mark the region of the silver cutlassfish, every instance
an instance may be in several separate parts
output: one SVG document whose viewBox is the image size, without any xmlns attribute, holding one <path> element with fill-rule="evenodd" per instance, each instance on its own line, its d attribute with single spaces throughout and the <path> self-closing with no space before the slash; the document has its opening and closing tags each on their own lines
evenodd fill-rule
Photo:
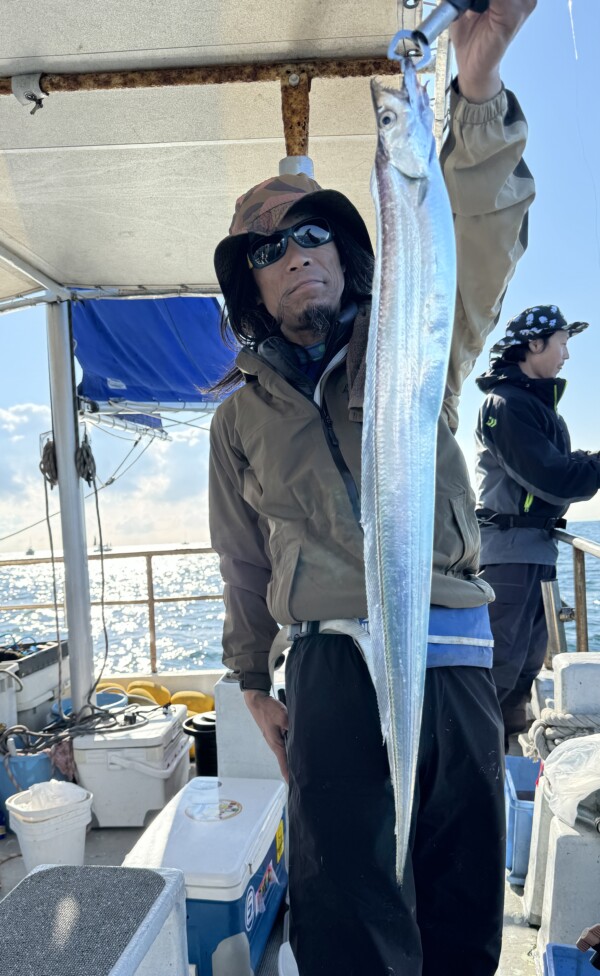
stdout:
<svg viewBox="0 0 600 976">
<path fill-rule="evenodd" d="M 362 441 L 362 519 L 365 536 L 365 567 L 371 641 L 366 656 L 377 697 L 383 734 L 387 745 L 396 807 L 396 874 L 401 883 L 408 849 L 425 680 L 434 523 L 436 432 L 444 393 L 455 306 L 456 282 L 455 241 L 451 208 L 436 153 L 429 100 L 410 59 L 403 59 L 403 82 L 401 90 L 385 88 L 374 79 L 371 84 L 378 129 L 378 141 L 371 185 L 377 220 L 376 266 L 368 346 Z"/>
</svg>

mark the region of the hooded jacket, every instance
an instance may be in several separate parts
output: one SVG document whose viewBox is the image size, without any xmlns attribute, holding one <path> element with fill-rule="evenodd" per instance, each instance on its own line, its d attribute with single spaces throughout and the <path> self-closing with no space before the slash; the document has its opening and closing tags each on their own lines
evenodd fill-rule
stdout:
<svg viewBox="0 0 600 976">
<path fill-rule="evenodd" d="M 236 673 L 243 688 L 269 690 L 268 655 L 279 624 L 310 620 L 363 617 L 367 614 L 363 557 L 363 536 L 359 521 L 361 424 L 359 411 L 349 408 L 353 382 L 346 366 L 347 346 L 343 346 L 329 363 L 312 397 L 282 359 L 270 347 L 241 351 L 236 361 L 247 382 L 217 409 L 211 428 L 210 515 L 212 544 L 221 557 L 226 612 L 223 637 L 224 663 Z M 455 218 L 458 264 L 457 306 L 445 399 L 438 427 L 436 502 L 431 602 L 449 608 L 481 607 L 493 597 L 490 586 L 476 576 L 479 558 L 479 534 L 466 464 L 455 439 L 458 400 L 462 385 L 499 315 L 503 295 L 526 244 L 526 214 L 533 197 L 533 181 L 522 159 L 527 126 L 515 97 L 504 90 L 486 104 L 471 104 L 453 92 L 450 134 L 441 156 Z M 357 309 L 354 330 L 365 323 L 369 308 Z"/>
<path fill-rule="evenodd" d="M 505 364 L 500 360 L 475 382 L 487 395 L 479 414 L 476 433 L 477 453 L 478 507 L 489 512 L 539 518 L 561 518 L 571 503 L 591 498 L 600 488 L 600 456 L 582 451 L 572 452 L 567 426 L 557 410 L 566 386 L 564 379 L 532 379 L 516 364 Z M 502 529 L 481 521 L 481 565 L 504 563 L 523 563 L 555 565 L 559 547 L 548 529 L 521 527 Z"/>
</svg>

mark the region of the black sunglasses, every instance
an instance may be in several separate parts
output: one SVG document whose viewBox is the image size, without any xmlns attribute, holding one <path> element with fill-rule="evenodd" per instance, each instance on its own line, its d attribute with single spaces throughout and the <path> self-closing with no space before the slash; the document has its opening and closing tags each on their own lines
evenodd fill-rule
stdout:
<svg viewBox="0 0 600 976">
<path fill-rule="evenodd" d="M 302 248 L 316 248 L 333 240 L 334 234 L 327 220 L 323 218 L 304 219 L 293 226 L 268 236 L 250 233 L 247 256 L 249 266 L 259 270 L 275 263 L 286 253 L 288 241 L 290 237 Z"/>
</svg>

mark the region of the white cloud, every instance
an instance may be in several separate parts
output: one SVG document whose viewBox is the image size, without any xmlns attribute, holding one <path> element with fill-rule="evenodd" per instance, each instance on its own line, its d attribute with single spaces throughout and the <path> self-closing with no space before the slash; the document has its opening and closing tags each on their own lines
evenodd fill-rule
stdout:
<svg viewBox="0 0 600 976">
<path fill-rule="evenodd" d="M 0 430 L 5 430 L 11 432 L 24 425 L 35 421 L 38 425 L 43 424 L 48 427 L 51 422 L 51 412 L 49 406 L 40 404 L 29 403 L 13 405 L 8 408 L 0 408 Z"/>
<path fill-rule="evenodd" d="M 174 427 L 174 438 L 170 442 L 154 441 L 148 445 L 143 440 L 132 450 L 136 439 L 98 428 L 91 429 L 92 448 L 96 461 L 99 481 L 104 482 L 115 474 L 115 483 L 98 492 L 104 539 L 114 546 L 143 544 L 157 542 L 207 542 L 207 480 L 208 432 L 194 428 Z M 32 403 L 0 410 L 0 452 L 4 459 L 0 474 L 0 552 L 22 552 L 31 544 L 37 551 L 49 548 L 45 520 L 44 483 L 38 468 L 40 456 L 39 435 L 50 427 L 49 408 Z M 85 504 L 88 539 L 90 544 L 98 533 L 93 495 Z M 56 489 L 49 493 L 50 512 L 59 508 L 59 495 Z M 52 521 L 56 547 L 60 548 L 60 519 L 55 517 Z M 20 529 L 27 530 L 3 542 L 1 538 Z M 39 519 L 43 523 L 37 528 L 27 528 Z M 84 484 L 84 495 L 91 490 Z"/>
</svg>

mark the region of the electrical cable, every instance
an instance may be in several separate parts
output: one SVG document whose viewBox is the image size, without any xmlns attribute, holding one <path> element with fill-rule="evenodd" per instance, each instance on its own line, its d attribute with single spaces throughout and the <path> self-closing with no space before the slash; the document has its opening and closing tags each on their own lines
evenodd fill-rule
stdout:
<svg viewBox="0 0 600 976">
<path fill-rule="evenodd" d="M 46 520 L 51 554 L 52 580 L 55 623 L 57 644 L 58 676 L 58 698 L 59 714 L 63 716 L 62 701 L 62 643 L 60 633 L 60 625 L 58 611 L 57 575 L 52 528 L 50 518 L 49 508 L 48 485 L 52 491 L 58 483 L 58 472 L 54 441 L 49 439 L 44 446 L 39 467 L 44 479 L 44 489 Z"/>
</svg>

